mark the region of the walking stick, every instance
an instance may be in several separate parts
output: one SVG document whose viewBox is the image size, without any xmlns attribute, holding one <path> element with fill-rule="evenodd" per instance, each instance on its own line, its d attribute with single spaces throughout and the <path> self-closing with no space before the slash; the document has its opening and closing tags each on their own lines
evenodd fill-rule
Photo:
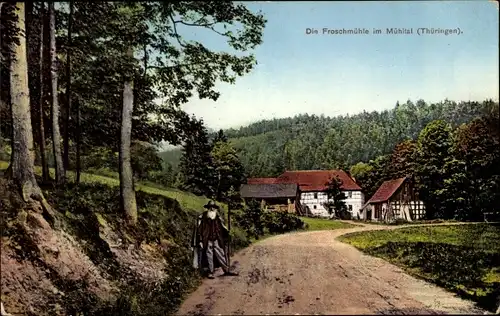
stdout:
<svg viewBox="0 0 500 316">
<path fill-rule="evenodd" d="M 228 248 L 227 246 L 228 252 L 227 256 L 228 258 L 228 269 L 230 270 L 231 265 L 230 262 L 230 257 L 231 255 L 230 250 L 231 250 L 230 246 L 231 242 L 231 234 L 230 236 L 231 228 L 231 224 L 230 211 L 231 213 L 230 207 L 230 203 L 226 204 L 228 205 Z"/>
</svg>

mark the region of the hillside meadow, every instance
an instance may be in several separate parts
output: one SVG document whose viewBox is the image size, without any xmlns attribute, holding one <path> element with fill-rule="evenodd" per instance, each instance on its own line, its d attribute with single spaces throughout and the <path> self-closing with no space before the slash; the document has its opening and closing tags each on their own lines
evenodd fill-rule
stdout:
<svg viewBox="0 0 500 316">
<path fill-rule="evenodd" d="M 497 305 L 496 299 L 500 294 L 500 230 L 500 224 L 470 223 L 472 224 L 426 226 L 395 229 L 397 230 L 359 232 L 338 237 L 340 240 L 354 246 L 365 253 L 382 258 L 399 266 L 409 273 L 413 275 L 434 283 L 478 303 L 482 307 L 495 312 Z"/>
</svg>

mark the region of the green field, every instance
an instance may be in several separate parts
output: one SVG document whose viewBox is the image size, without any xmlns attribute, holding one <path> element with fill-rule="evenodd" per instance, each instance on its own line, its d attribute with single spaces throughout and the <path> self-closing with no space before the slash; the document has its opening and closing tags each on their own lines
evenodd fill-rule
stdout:
<svg viewBox="0 0 500 316">
<path fill-rule="evenodd" d="M 326 219 L 316 218 L 301 217 L 301 220 L 305 222 L 308 226 L 308 230 L 314 231 L 319 230 L 330 230 L 346 228 L 353 228 L 357 226 L 347 223 L 346 223 L 339 221 Z"/>
<path fill-rule="evenodd" d="M 481 307 L 491 310 L 496 308 L 496 299 L 500 293 L 500 224 L 465 224 L 461 225 L 413 227 L 387 231 L 377 231 L 359 232 L 342 236 L 338 239 L 354 246 L 364 252 L 384 259 L 403 268 L 412 275 L 425 279 L 477 302 Z"/>
</svg>

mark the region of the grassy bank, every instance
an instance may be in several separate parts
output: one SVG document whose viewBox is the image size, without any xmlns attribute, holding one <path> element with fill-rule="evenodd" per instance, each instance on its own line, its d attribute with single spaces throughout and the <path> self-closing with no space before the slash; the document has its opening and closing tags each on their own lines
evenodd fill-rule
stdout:
<svg viewBox="0 0 500 316">
<path fill-rule="evenodd" d="M 367 253 L 387 260 L 401 267 L 411 274 L 427 280 L 474 301 L 482 307 L 493 311 L 496 307 L 496 299 L 500 293 L 500 229 L 500 224 L 466 224 L 464 225 L 416 227 L 387 231 L 378 231 L 360 232 L 341 236 L 339 239 Z"/>
<path fill-rule="evenodd" d="M 160 195 L 177 200 L 182 207 L 193 210 L 201 211 L 208 200 L 207 198 L 186 192 L 171 188 L 168 188 L 157 185 L 153 186 L 140 183 L 136 183 L 136 190 L 155 195 Z M 81 183 L 98 183 L 105 184 L 112 187 L 119 186 L 119 181 L 117 178 L 87 173 L 81 173 Z M 75 180 L 76 173 L 68 170 L 67 175 L 70 182 Z M 5 170 L 8 166 L 8 162 L 0 161 L 0 170 Z M 41 177 L 41 167 L 37 166 L 35 168 L 35 173 Z M 53 168 L 49 169 L 52 178 L 55 178 L 55 172 Z"/>
<path fill-rule="evenodd" d="M 301 217 L 301 220 L 305 222 L 308 226 L 308 230 L 312 231 L 323 230 L 331 230 L 347 228 L 353 228 L 357 226 L 351 224 L 335 220 L 333 220 L 317 218 Z"/>
</svg>

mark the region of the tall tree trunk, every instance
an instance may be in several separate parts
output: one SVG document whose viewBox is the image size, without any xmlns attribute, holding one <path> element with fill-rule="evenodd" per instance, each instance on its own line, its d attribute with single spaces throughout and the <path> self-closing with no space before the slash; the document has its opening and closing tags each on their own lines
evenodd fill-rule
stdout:
<svg viewBox="0 0 500 316">
<path fill-rule="evenodd" d="M 31 202 L 34 200 L 43 200 L 43 195 L 36 181 L 34 173 L 34 160 L 35 158 L 31 119 L 28 79 L 27 50 L 25 32 L 25 4 L 22 2 L 16 2 L 17 9 L 15 13 L 17 17 L 17 21 L 16 26 L 18 30 L 19 45 L 14 43 L 13 51 L 14 55 L 11 61 L 10 76 L 10 82 L 12 109 L 13 141 L 11 169 L 14 182 L 19 186 L 24 201 Z"/>
<path fill-rule="evenodd" d="M 50 181 L 50 176 L 48 162 L 46 155 L 46 144 L 44 122 L 44 104 L 45 100 L 44 95 L 44 57 L 44 38 L 45 10 L 45 3 L 41 1 L 40 22 L 39 52 L 39 93 L 40 91 L 39 100 L 39 107 L 38 112 L 39 116 L 38 121 L 39 119 L 39 139 L 40 155 L 42 167 L 42 178 L 44 182 Z"/>
<path fill-rule="evenodd" d="M 65 175 L 62 156 L 61 145 L 61 135 L 59 125 L 59 115 L 60 110 L 58 100 L 58 93 L 57 89 L 58 85 L 57 78 L 57 61 L 56 48 L 55 25 L 55 13 L 54 2 L 49 2 L 50 20 L 50 49 L 51 71 L 51 83 L 52 105 L 52 138 L 53 148 L 55 167 L 56 183 L 61 185 L 65 180 Z"/>
<path fill-rule="evenodd" d="M 77 114 L 76 123 L 76 183 L 78 184 L 80 183 L 81 169 L 80 149 L 81 143 L 80 137 L 81 133 L 80 127 L 81 117 L 80 106 L 80 102 L 77 98 L 76 103 L 76 110 Z"/>
<path fill-rule="evenodd" d="M 66 107 L 65 124 L 64 147 L 64 166 L 65 172 L 69 167 L 69 131 L 70 121 L 71 105 L 72 101 L 71 96 L 71 61 L 72 39 L 72 25 L 74 5 L 73 2 L 70 2 L 70 9 L 68 25 L 68 41 L 67 52 L 66 75 L 67 79 L 66 94 L 67 102 Z"/>
<path fill-rule="evenodd" d="M 126 78 L 124 82 L 123 101 L 121 124 L 121 134 L 119 155 L 120 177 L 120 189 L 122 206 L 129 224 L 133 226 L 137 223 L 137 208 L 135 192 L 134 188 L 133 175 L 131 164 L 131 157 L 130 150 L 131 142 L 132 120 L 134 96 L 133 95 L 133 87 L 134 83 L 132 78 Z M 129 47 L 127 54 L 129 58 L 133 58 L 133 49 Z"/>
</svg>

